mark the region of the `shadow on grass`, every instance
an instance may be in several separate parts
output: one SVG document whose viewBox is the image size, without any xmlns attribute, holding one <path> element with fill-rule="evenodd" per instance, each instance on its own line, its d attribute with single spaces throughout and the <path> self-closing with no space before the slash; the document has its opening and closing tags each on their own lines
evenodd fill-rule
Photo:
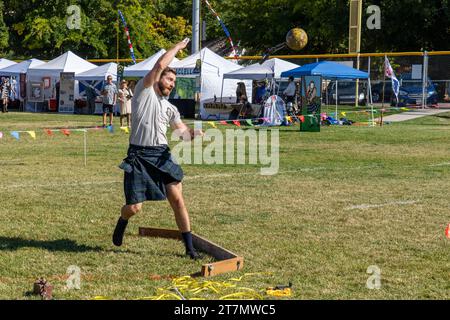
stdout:
<svg viewBox="0 0 450 320">
<path fill-rule="evenodd" d="M 243 131 L 253 130 L 256 131 L 266 131 L 277 130 L 280 132 L 298 132 L 299 130 L 298 125 L 297 128 L 290 126 L 292 127 L 286 126 L 274 126 L 272 127 L 240 127 L 239 129 Z"/>
<path fill-rule="evenodd" d="M 0 237 L 0 251 L 11 251 L 26 247 L 31 248 L 35 248 L 44 249 L 50 251 L 80 252 L 84 252 L 93 251 L 97 252 L 104 251 L 102 247 L 94 247 L 83 245 L 78 245 L 75 241 L 68 239 L 51 240 L 45 241 L 28 239 L 18 238 Z"/>
<path fill-rule="evenodd" d="M 436 115 L 435 116 L 435 117 L 447 119 L 450 119 L 450 115 L 448 115 L 444 114 L 446 115 L 440 114 Z"/>
</svg>

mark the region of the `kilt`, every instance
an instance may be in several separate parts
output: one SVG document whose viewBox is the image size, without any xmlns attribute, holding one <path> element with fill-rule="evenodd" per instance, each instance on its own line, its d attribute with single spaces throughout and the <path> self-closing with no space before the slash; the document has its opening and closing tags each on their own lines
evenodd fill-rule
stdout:
<svg viewBox="0 0 450 320">
<path fill-rule="evenodd" d="M 137 204 L 146 201 L 158 201 L 166 199 L 166 185 L 173 182 L 181 182 L 183 178 L 183 172 L 180 166 L 173 162 L 169 146 L 159 146 L 149 147 L 130 145 L 128 151 L 127 156 L 119 167 L 125 171 L 124 178 L 124 191 L 127 205 Z"/>
</svg>

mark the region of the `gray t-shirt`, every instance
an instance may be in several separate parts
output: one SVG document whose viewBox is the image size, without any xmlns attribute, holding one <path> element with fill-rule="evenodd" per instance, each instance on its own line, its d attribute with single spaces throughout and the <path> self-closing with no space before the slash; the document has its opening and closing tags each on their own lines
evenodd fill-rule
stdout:
<svg viewBox="0 0 450 320">
<path fill-rule="evenodd" d="M 105 85 L 102 90 L 103 92 L 103 90 L 107 92 L 107 94 L 103 96 L 103 102 L 104 104 L 113 105 L 114 103 L 114 95 L 119 93 L 118 92 L 116 85 L 112 84 L 105 84 Z"/>
<path fill-rule="evenodd" d="M 130 144 L 141 146 L 155 146 L 168 145 L 166 134 L 169 125 L 174 125 L 181 122 L 180 112 L 167 100 L 157 94 L 152 86 L 148 88 L 144 88 L 143 80 L 139 80 L 135 88 L 134 96 L 132 100 L 132 117 L 131 121 L 132 127 L 130 137 Z"/>
</svg>

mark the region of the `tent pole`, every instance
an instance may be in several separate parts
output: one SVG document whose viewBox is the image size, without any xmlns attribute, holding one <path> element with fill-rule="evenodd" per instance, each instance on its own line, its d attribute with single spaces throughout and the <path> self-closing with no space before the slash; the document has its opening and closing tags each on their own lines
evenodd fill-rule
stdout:
<svg viewBox="0 0 450 320">
<path fill-rule="evenodd" d="M 380 126 L 384 125 L 383 124 L 383 118 L 384 106 L 385 94 L 386 70 L 386 63 L 387 57 L 385 54 L 385 60 L 383 64 L 383 85 L 382 89 L 383 91 L 382 96 L 382 100 L 381 115 Z"/>
<path fill-rule="evenodd" d="M 368 76 L 369 74 L 368 81 L 368 87 L 367 92 L 368 100 L 367 100 L 371 107 L 371 113 L 372 117 L 371 122 L 372 123 L 371 126 L 375 126 L 374 115 L 373 103 L 371 87 L 370 73 L 371 71 L 371 58 L 369 55 L 368 60 Z"/>
<path fill-rule="evenodd" d="M 358 107 L 359 105 L 359 79 L 356 79 L 355 103 L 355 107 Z M 360 54 L 358 51 L 357 60 L 357 68 L 359 71 L 360 67 Z"/>
<path fill-rule="evenodd" d="M 428 77 L 428 52 L 426 51 L 424 51 L 423 58 L 423 69 L 422 88 L 422 109 L 428 108 L 427 107 L 427 97 Z"/>
<path fill-rule="evenodd" d="M 336 78 L 336 91 L 335 89 L 336 95 L 336 100 L 335 98 L 336 104 L 336 109 L 335 114 L 337 122 L 339 120 L 338 117 L 338 81 Z"/>
<path fill-rule="evenodd" d="M 221 93 L 220 103 L 222 104 L 223 102 L 223 98 L 222 100 L 223 94 L 224 83 L 224 79 L 222 76 L 222 80 Z"/>
<path fill-rule="evenodd" d="M 368 75 L 369 75 L 368 79 L 368 83 L 367 98 L 368 98 L 367 102 L 371 104 L 373 103 L 372 98 L 371 83 L 370 79 L 371 65 L 371 58 L 369 55 L 368 60 Z"/>
<path fill-rule="evenodd" d="M 370 76 L 368 79 L 368 89 L 370 98 L 369 101 L 371 108 L 371 126 L 375 126 L 374 116 L 374 112 L 372 100 L 371 85 Z"/>
<path fill-rule="evenodd" d="M 116 33 L 117 31 L 116 38 L 116 62 L 118 65 L 119 61 L 119 36 L 120 30 L 119 32 L 120 26 L 119 18 L 117 18 L 117 22 Z"/>
</svg>

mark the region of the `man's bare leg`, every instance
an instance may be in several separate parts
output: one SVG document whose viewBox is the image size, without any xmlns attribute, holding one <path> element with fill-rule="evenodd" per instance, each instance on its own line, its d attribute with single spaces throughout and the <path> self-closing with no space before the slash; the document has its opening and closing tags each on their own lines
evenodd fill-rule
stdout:
<svg viewBox="0 0 450 320">
<path fill-rule="evenodd" d="M 185 206 L 184 201 L 182 194 L 182 183 L 173 183 L 166 185 L 167 197 L 170 204 L 174 212 L 176 221 L 178 227 L 181 232 L 190 232 L 190 225 L 189 216 L 187 210 Z"/>
<path fill-rule="evenodd" d="M 137 203 L 139 204 L 127 205 L 123 206 L 121 210 L 121 216 L 118 221 L 113 234 L 113 241 L 114 245 L 118 246 L 122 245 L 124 233 L 128 223 L 128 220 L 135 215 L 141 211 L 142 207 L 142 203 Z"/>
<path fill-rule="evenodd" d="M 166 185 L 167 197 L 170 204 L 174 212 L 177 225 L 182 234 L 183 239 L 186 249 L 186 254 L 190 256 L 193 259 L 198 259 L 202 257 L 195 251 L 192 242 L 192 237 L 188 212 L 186 208 L 182 194 L 182 182 L 179 183 L 173 183 Z"/>
</svg>

